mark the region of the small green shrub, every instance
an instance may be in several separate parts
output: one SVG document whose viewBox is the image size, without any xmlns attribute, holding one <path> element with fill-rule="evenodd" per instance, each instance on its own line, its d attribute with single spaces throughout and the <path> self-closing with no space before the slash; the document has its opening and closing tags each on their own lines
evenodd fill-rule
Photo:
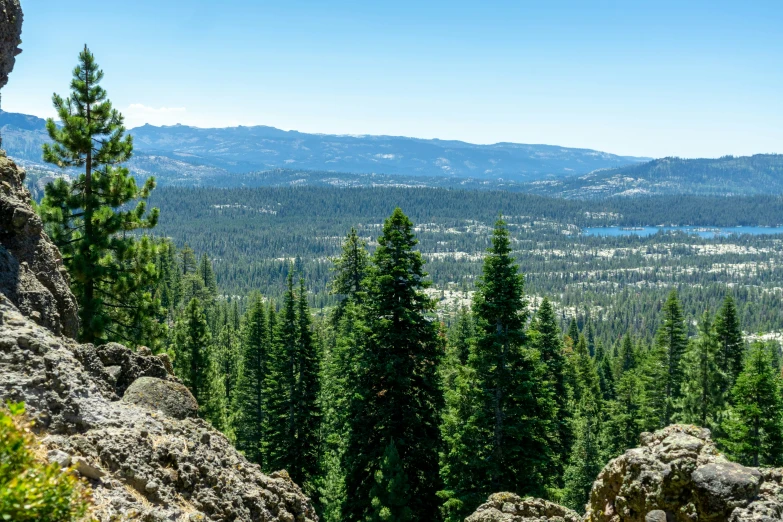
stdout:
<svg viewBox="0 0 783 522">
<path fill-rule="evenodd" d="M 0 407 L 0 521 L 22 522 L 27 521 L 76 521 L 85 517 L 90 501 L 88 487 L 74 475 L 73 470 L 63 470 L 56 464 L 47 464 L 39 460 L 34 453 L 37 443 L 30 431 L 30 425 L 23 420 L 24 405 L 9 403 L 7 410 Z"/>
</svg>

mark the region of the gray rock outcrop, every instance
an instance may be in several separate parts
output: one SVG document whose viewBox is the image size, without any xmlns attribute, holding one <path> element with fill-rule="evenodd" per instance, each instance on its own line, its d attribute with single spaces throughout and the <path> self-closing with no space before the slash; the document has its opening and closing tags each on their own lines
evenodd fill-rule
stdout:
<svg viewBox="0 0 783 522">
<path fill-rule="evenodd" d="M 767 520 L 783 520 L 783 489 L 781 485 L 781 470 L 752 468 L 728 461 L 715 447 L 708 430 L 689 425 L 673 425 L 656 432 L 642 434 L 640 447 L 629 450 L 609 463 L 598 476 L 591 491 L 585 522 L 703 522 Z"/>
<path fill-rule="evenodd" d="M 21 51 L 18 46 L 21 42 L 21 36 L 23 16 L 19 0 L 0 0 L 0 88 L 4 87 L 7 83 L 8 77 L 14 66 L 15 62 L 15 58 Z"/>
<path fill-rule="evenodd" d="M 478 507 L 474 513 L 465 519 L 465 522 L 537 522 L 541 521 L 562 522 L 580 522 L 581 518 L 576 512 L 554 503 L 535 498 L 523 498 L 511 493 L 495 493 L 490 496 L 487 502 Z"/>
<path fill-rule="evenodd" d="M 77 304 L 69 289 L 68 281 L 59 252 L 43 231 L 42 222 L 32 208 L 30 194 L 23 184 L 25 172 L 0 151 L 0 292 L 6 296 L 27 316 L 59 335 L 75 336 L 78 329 Z M 23 17 L 19 0 L 0 0 L 0 88 L 6 85 L 18 54 Z"/>
<path fill-rule="evenodd" d="M 197 405 L 178 380 L 166 372 L 166 361 L 156 356 L 139 354 L 117 344 L 101 346 L 80 345 L 68 338 L 55 336 L 48 330 L 25 317 L 9 299 L 0 294 L 0 401 L 24 401 L 50 462 L 73 466 L 92 484 L 95 507 L 94 516 L 99 521 L 134 519 L 150 521 L 188 521 L 192 520 L 305 522 L 318 520 L 309 500 L 284 472 L 267 475 L 237 452 L 227 439 L 203 420 L 188 416 Z"/>
<path fill-rule="evenodd" d="M 0 291 L 28 317 L 58 335 L 75 337 L 78 331 L 78 316 L 76 300 L 70 291 L 67 273 L 59 251 L 44 232 L 42 221 L 32 208 L 29 191 L 23 186 L 25 172 L 0 150 Z"/>
<path fill-rule="evenodd" d="M 607 464 L 594 482 L 585 516 L 581 518 L 574 512 L 556 504 L 539 499 L 529 498 L 524 499 L 509 493 L 494 494 L 464 522 L 530 522 L 534 521 L 601 522 L 770 522 L 783 520 L 783 469 L 768 468 L 756 469 L 728 461 L 717 449 L 708 430 L 690 425 L 673 425 L 653 433 L 642 433 L 640 447 L 629 450 Z"/>
</svg>

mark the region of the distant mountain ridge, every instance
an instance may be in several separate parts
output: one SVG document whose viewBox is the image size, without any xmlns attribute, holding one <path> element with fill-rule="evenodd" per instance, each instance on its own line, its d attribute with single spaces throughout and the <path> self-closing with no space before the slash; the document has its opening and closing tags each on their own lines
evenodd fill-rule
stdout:
<svg viewBox="0 0 783 522">
<path fill-rule="evenodd" d="M 621 196 L 663 195 L 668 194 L 733 195 L 783 194 L 783 154 L 758 154 L 744 157 L 726 156 L 714 159 L 686 159 L 670 157 L 653 160 L 646 163 L 611 169 L 598 170 L 585 175 L 556 180 L 537 181 L 526 184 L 523 190 L 544 195 L 554 195 L 570 198 L 599 198 Z"/>
<path fill-rule="evenodd" d="M 347 136 L 310 134 L 264 126 L 205 129 L 180 125 L 160 127 L 145 125 L 128 131 L 134 136 L 135 152 L 128 166 L 136 177 L 143 178 L 154 175 L 161 186 L 212 186 L 216 187 L 300 185 L 350 187 L 388 186 L 433 187 L 517 191 L 575 199 L 677 194 L 730 195 L 783 194 L 783 155 L 763 154 L 746 157 L 727 156 L 715 159 L 685 159 L 668 157 L 649 161 L 645 158 L 619 156 L 597 151 L 554 146 L 505 143 L 478 145 L 457 141 L 386 136 Z M 28 181 L 39 194 L 58 169 L 41 161 L 41 145 L 48 141 L 43 118 L 0 111 L 0 133 L 7 153 L 28 169 Z"/>
<path fill-rule="evenodd" d="M 534 145 L 507 143 L 479 145 L 458 141 L 387 136 L 354 136 L 314 134 L 282 130 L 266 126 L 203 129 L 181 125 L 159 127 L 146 125 L 129 130 L 135 141 L 135 166 L 148 173 L 157 175 L 161 184 L 180 177 L 180 182 L 199 178 L 199 172 L 208 171 L 211 177 L 219 172 L 240 173 L 271 170 L 280 168 L 341 173 L 372 173 L 393 176 L 468 178 L 483 180 L 500 180 L 518 183 L 542 179 L 555 179 L 577 174 L 585 174 L 596 169 L 617 167 L 642 162 L 650 159 L 616 155 L 598 151 L 547 145 Z M 11 156 L 33 162 L 40 162 L 40 145 L 48 140 L 42 118 L 0 111 L 0 125 L 5 147 Z"/>
</svg>

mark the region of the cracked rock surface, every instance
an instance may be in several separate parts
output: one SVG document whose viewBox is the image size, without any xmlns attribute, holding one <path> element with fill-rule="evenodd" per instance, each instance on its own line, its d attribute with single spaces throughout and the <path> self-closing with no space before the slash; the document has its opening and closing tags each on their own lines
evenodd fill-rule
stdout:
<svg viewBox="0 0 783 522">
<path fill-rule="evenodd" d="M 574 512 L 556 504 L 539 499 L 519 497 L 509 493 L 495 493 L 468 518 L 465 522 L 564 522 L 748 522 L 770 522 L 783 520 L 783 469 L 775 468 L 756 469 L 729 461 L 716 449 L 709 430 L 690 425 L 672 425 L 653 433 L 642 433 L 640 446 L 627 451 L 607 464 L 594 482 L 585 516 L 581 517 Z"/>
<path fill-rule="evenodd" d="M 18 46 L 21 42 L 21 36 L 23 16 L 19 0 L 0 0 L 0 88 L 4 87 L 7 83 L 9 74 L 13 69 L 15 62 L 15 58 L 21 51 Z"/>
<path fill-rule="evenodd" d="M 60 337 L 25 317 L 8 298 L 0 294 L 0 401 L 24 401 L 51 462 L 73 466 L 92 484 L 95 507 L 94 516 L 99 520 L 191 521 L 196 520 L 235 521 L 276 521 L 297 522 L 316 521 L 317 517 L 309 500 L 284 471 L 267 475 L 240 455 L 223 435 L 197 417 L 176 418 L 167 412 L 171 405 L 184 411 L 194 407 L 195 401 L 185 387 L 165 370 L 165 361 L 156 356 L 139 354 L 117 344 L 94 347 Z M 136 388 L 145 393 L 161 386 L 168 391 L 165 405 L 148 396 L 145 400 L 122 399 Z"/>
<path fill-rule="evenodd" d="M 783 520 L 783 492 L 780 469 L 756 469 L 728 461 L 716 448 L 711 438 L 709 430 L 690 425 L 673 425 L 653 433 L 641 434 L 641 446 L 627 451 L 607 464 L 594 483 L 584 522 L 663 522 L 762 521 Z"/>
<path fill-rule="evenodd" d="M 78 331 L 78 316 L 76 300 L 70 290 L 68 277 L 59 251 L 44 232 L 42 221 L 32 208 L 30 194 L 23 184 L 25 172 L 0 150 L 0 291 L 27 316 L 39 324 L 48 328 L 55 334 L 75 337 Z"/>
<path fill-rule="evenodd" d="M 511 493 L 496 493 L 491 495 L 486 503 L 479 506 L 473 514 L 466 518 L 464 522 L 536 522 L 541 521 L 564 522 L 578 522 L 582 519 L 576 512 L 554 503 L 536 498 L 523 498 Z"/>
</svg>

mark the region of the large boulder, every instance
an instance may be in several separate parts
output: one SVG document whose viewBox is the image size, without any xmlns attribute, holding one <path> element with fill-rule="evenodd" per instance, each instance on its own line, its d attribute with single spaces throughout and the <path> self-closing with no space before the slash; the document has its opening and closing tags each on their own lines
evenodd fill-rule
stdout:
<svg viewBox="0 0 783 522">
<path fill-rule="evenodd" d="M 44 232 L 41 220 L 32 208 L 30 194 L 23 184 L 25 172 L 0 150 L 0 291 L 28 317 L 58 335 L 75 337 L 78 331 L 78 315 L 76 301 L 69 288 L 68 276 L 59 251 Z"/>
<path fill-rule="evenodd" d="M 198 404 L 188 388 L 179 383 L 152 377 L 141 377 L 132 383 L 123 396 L 122 401 L 157 410 L 177 419 L 182 419 L 190 417 L 196 417 L 198 412 Z"/>
<path fill-rule="evenodd" d="M 139 354 L 117 344 L 95 348 L 91 345 L 80 345 L 68 338 L 60 337 L 25 317 L 9 299 L 0 294 L 0 404 L 8 400 L 25 402 L 30 416 L 34 421 L 49 459 L 62 465 L 71 465 L 92 484 L 96 519 L 101 521 L 130 519 L 152 521 L 167 520 L 270 521 L 304 522 L 318 520 L 309 500 L 285 472 L 264 474 L 257 465 L 247 461 L 224 436 L 202 419 L 180 415 L 182 404 L 172 410 L 170 402 L 182 401 L 182 393 L 175 397 L 172 391 L 182 392 L 184 387 L 172 376 L 165 373 L 166 361 L 156 356 Z M 198 407 L 193 400 L 189 408 Z"/>
<path fill-rule="evenodd" d="M 490 496 L 487 502 L 478 507 L 474 513 L 465 519 L 465 522 L 580 522 L 581 518 L 576 512 L 551 502 L 535 498 L 522 498 L 512 493 L 495 493 Z"/>
<path fill-rule="evenodd" d="M 673 425 L 655 432 L 642 434 L 640 447 L 629 450 L 609 463 L 598 476 L 593 486 L 584 522 L 703 522 L 766 520 L 783 520 L 783 490 L 780 484 L 781 470 L 759 470 L 728 461 L 715 447 L 708 430 L 690 425 Z"/>
<path fill-rule="evenodd" d="M 15 62 L 15 58 L 21 51 L 18 46 L 21 42 L 21 36 L 23 16 L 19 0 L 0 0 L 0 88 L 4 87 L 7 83 L 9 74 L 13 69 Z"/>
</svg>

